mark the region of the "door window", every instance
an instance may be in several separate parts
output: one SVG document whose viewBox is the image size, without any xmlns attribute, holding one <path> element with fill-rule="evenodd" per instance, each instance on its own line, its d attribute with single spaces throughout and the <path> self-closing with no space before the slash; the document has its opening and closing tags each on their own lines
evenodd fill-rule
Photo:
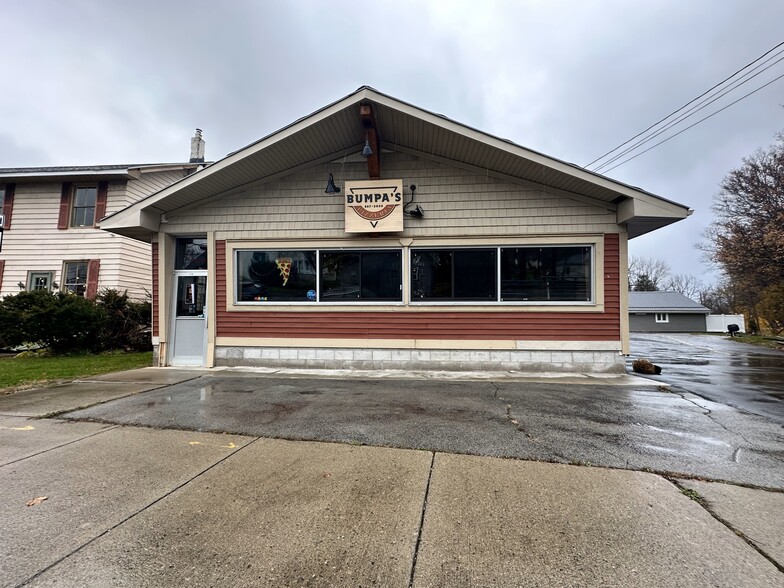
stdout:
<svg viewBox="0 0 784 588">
<path fill-rule="evenodd" d="M 203 318 L 204 314 L 204 307 L 206 298 L 207 276 L 180 276 L 178 280 L 176 311 L 176 317 L 198 317 Z"/>
</svg>

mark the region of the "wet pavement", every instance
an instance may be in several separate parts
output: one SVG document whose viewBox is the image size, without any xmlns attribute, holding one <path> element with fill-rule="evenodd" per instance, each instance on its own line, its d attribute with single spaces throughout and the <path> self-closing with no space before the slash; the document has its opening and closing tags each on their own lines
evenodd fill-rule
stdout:
<svg viewBox="0 0 784 588">
<path fill-rule="evenodd" d="M 313 379 L 226 371 L 199 374 L 190 380 L 66 414 L 63 418 L 92 420 L 107 423 L 229 433 L 282 439 L 324 441 L 559 462 L 673 473 L 772 488 L 784 488 L 784 430 L 777 423 L 690 395 L 644 385 L 611 385 L 608 380 L 585 384 L 542 381 L 421 381 L 413 380 Z"/>
<path fill-rule="evenodd" d="M 631 338 L 631 354 L 627 363 L 631 372 L 631 362 L 638 358 L 644 358 L 662 367 L 662 374 L 658 376 L 646 376 L 653 380 L 671 384 L 675 389 L 688 391 L 710 400 L 763 416 L 784 426 L 784 352 L 732 341 L 729 337 L 711 335 L 634 333 Z"/>
</svg>

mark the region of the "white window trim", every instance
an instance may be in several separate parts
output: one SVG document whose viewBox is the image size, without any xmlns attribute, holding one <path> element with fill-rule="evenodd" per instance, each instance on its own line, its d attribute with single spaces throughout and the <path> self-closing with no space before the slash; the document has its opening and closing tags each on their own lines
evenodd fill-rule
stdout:
<svg viewBox="0 0 784 588">
<path fill-rule="evenodd" d="M 669 313 L 655 313 L 655 322 L 659 324 L 662 324 L 669 323 Z"/>
</svg>

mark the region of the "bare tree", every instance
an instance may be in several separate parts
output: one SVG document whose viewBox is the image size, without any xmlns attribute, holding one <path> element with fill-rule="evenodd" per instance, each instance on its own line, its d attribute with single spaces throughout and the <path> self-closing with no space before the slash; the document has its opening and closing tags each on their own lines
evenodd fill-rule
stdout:
<svg viewBox="0 0 784 588">
<path fill-rule="evenodd" d="M 705 285 L 693 275 L 685 274 L 677 274 L 664 279 L 663 286 L 663 290 L 678 292 L 693 300 L 698 301 L 701 293 L 705 290 Z"/>
<path fill-rule="evenodd" d="M 628 269 L 629 273 L 629 287 L 633 290 L 661 290 L 666 279 L 670 272 L 670 267 L 666 262 L 650 258 L 630 256 Z"/>
</svg>

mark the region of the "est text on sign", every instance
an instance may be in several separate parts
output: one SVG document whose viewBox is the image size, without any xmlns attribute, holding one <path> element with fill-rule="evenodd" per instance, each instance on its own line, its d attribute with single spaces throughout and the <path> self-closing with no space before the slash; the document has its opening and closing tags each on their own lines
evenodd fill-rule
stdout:
<svg viewBox="0 0 784 588">
<path fill-rule="evenodd" d="M 344 195 L 345 211 L 345 233 L 399 232 L 403 230 L 403 200 L 402 179 L 373 180 L 346 182 Z"/>
</svg>

